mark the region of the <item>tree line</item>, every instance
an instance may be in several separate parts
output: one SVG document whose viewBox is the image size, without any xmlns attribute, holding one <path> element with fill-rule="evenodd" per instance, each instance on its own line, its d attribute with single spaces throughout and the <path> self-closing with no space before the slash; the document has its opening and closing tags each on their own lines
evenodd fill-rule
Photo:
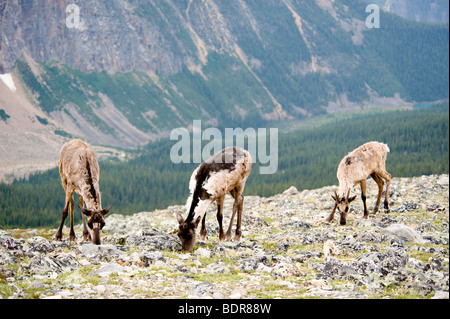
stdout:
<svg viewBox="0 0 450 319">
<path fill-rule="evenodd" d="M 270 196 L 281 192 L 293 185 L 299 189 L 312 189 L 329 185 L 337 185 L 336 170 L 340 161 L 346 154 L 365 142 L 374 140 L 387 143 L 391 151 L 387 156 L 386 167 L 393 177 L 405 177 L 435 174 L 449 173 L 449 104 L 446 102 L 423 109 L 382 112 L 378 114 L 356 114 L 345 120 L 339 120 L 314 128 L 302 129 L 291 133 L 279 134 L 278 147 L 278 171 L 273 175 L 259 175 L 259 163 L 255 162 L 243 195 Z M 169 158 L 170 150 L 175 141 L 162 140 L 143 147 L 135 158 L 124 162 L 113 160 L 100 162 L 101 172 L 100 186 L 103 206 L 114 204 L 113 213 L 128 214 L 165 208 L 170 205 L 184 204 L 189 194 L 188 184 L 190 176 L 197 164 L 173 164 Z M 64 204 L 64 193 L 57 168 L 44 172 L 31 175 L 28 180 L 16 180 L 10 185 L 0 183 L 0 226 L 4 228 L 57 227 L 59 222 Z M 80 223 L 81 215 L 77 210 L 75 214 L 75 221 Z"/>
</svg>

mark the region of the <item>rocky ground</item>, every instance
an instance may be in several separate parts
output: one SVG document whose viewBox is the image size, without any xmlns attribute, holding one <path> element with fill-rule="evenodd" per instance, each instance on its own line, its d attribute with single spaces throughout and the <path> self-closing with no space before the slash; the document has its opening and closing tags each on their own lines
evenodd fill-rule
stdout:
<svg viewBox="0 0 450 319">
<path fill-rule="evenodd" d="M 391 213 L 381 211 L 367 220 L 362 219 L 362 204 L 359 198 L 352 203 L 352 211 L 346 226 L 340 226 L 337 218 L 330 224 L 322 222 L 331 211 L 333 204 L 331 195 L 336 186 L 299 192 L 292 188 L 284 193 L 268 198 L 246 195 L 244 205 L 243 236 L 240 242 L 218 242 L 217 225 L 213 204 L 210 208 L 207 222 L 208 240 L 196 243 L 193 253 L 182 253 L 178 237 L 170 232 L 177 228 L 176 212 L 185 214 L 183 206 L 173 206 L 166 209 L 125 216 L 113 214 L 106 218 L 102 246 L 81 242 L 81 226 L 76 227 L 79 243 L 69 243 L 66 228 L 63 242 L 56 242 L 51 239 L 56 231 L 49 229 L 0 230 L 0 297 L 17 299 L 28 298 L 230 298 L 376 298 L 449 298 L 449 175 L 434 175 L 411 178 L 393 178 L 390 191 Z M 368 201 L 370 208 L 376 197 L 377 185 L 369 180 Z M 232 207 L 231 197 L 227 197 L 225 204 L 225 227 Z M 359 194 L 359 188 L 352 191 Z"/>
</svg>

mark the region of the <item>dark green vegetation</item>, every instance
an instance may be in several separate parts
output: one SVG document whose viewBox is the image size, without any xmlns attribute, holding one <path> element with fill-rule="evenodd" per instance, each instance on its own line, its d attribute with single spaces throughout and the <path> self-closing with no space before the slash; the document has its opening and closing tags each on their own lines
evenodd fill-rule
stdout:
<svg viewBox="0 0 450 319">
<path fill-rule="evenodd" d="M 381 90 L 386 94 L 399 92 L 409 100 L 418 101 L 437 100 L 445 91 L 448 95 L 449 86 L 448 42 L 449 34 L 448 25 L 437 32 L 436 25 L 424 24 L 419 28 L 414 27 L 414 22 L 400 20 L 394 15 L 386 14 L 382 16 L 383 23 L 390 27 L 381 27 L 375 31 L 366 33 L 369 51 L 375 54 L 368 59 L 382 59 L 384 68 L 374 69 L 361 69 L 363 75 L 366 70 L 371 74 L 372 83 L 371 87 L 377 91 Z M 386 70 L 390 70 L 392 77 L 388 82 L 383 76 Z M 441 62 L 433 65 L 426 63 L 431 59 Z M 362 64 L 370 65 L 369 60 Z M 443 45 L 448 49 L 443 51 Z"/>
<path fill-rule="evenodd" d="M 5 123 L 10 116 L 4 111 L 6 110 L 0 109 L 0 120 L 4 121 Z"/>
<path fill-rule="evenodd" d="M 336 171 L 338 164 L 343 156 L 363 143 L 373 140 L 387 142 L 391 151 L 388 155 L 386 165 L 387 169 L 393 176 L 400 177 L 419 176 L 425 174 L 434 174 L 449 173 L 449 104 L 448 102 L 417 110 L 387 111 L 366 114 L 356 113 L 343 120 L 331 121 L 315 128 L 301 129 L 291 133 L 279 134 L 279 162 L 278 171 L 272 175 L 260 175 L 258 163 L 255 164 L 246 186 L 245 195 L 269 196 L 280 193 L 292 185 L 296 186 L 299 190 L 337 184 Z M 175 141 L 163 140 L 145 147 L 137 157 L 127 162 L 100 162 L 101 174 L 100 187 L 104 206 L 114 204 L 113 213 L 131 214 L 184 203 L 189 194 L 188 185 L 191 173 L 197 165 L 191 164 L 174 164 L 170 161 L 169 152 Z M 11 185 L 0 184 L 0 226 L 5 227 L 19 227 L 58 226 L 64 202 L 64 194 L 57 168 L 47 172 L 34 174 L 26 181 L 16 181 Z M 75 215 L 77 223 L 81 218 L 79 211 Z"/>
</svg>

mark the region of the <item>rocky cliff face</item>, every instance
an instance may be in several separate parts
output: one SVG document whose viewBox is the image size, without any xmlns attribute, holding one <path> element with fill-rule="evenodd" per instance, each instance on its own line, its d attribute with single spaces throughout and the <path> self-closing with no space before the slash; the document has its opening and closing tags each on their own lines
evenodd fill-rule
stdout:
<svg viewBox="0 0 450 319">
<path fill-rule="evenodd" d="M 291 13 L 296 20 L 297 27 L 301 28 L 298 40 L 308 47 L 310 54 L 314 56 L 314 40 L 309 33 L 313 31 L 319 32 L 312 23 L 310 12 L 318 14 L 317 9 L 323 9 L 334 17 L 342 27 L 349 22 L 353 24 L 349 31 L 356 35 L 358 22 L 351 18 L 363 19 L 344 14 L 348 9 L 340 7 L 328 0 L 317 1 L 317 6 L 297 1 L 267 1 L 256 6 L 252 3 L 243 0 L 224 3 L 212 0 L 200 1 L 185 0 L 181 1 L 166 0 L 162 1 L 125 0 L 105 1 L 98 0 L 88 1 L 79 0 L 75 1 L 64 0 L 41 2 L 25 2 L 3 0 L 0 4 L 1 30 L 0 63 L 0 73 L 10 72 L 16 60 L 25 52 L 33 59 L 41 62 L 59 61 L 72 68 L 87 72 L 107 70 L 125 72 L 136 70 L 151 71 L 158 74 L 174 74 L 180 72 L 183 67 L 191 67 L 207 61 L 208 49 L 239 53 L 239 46 L 244 38 L 236 32 L 238 28 L 249 31 L 251 37 L 255 37 L 254 41 L 268 44 L 266 31 L 277 32 L 277 17 L 287 19 Z M 448 2 L 431 0 L 429 1 L 381 1 L 382 9 L 407 17 L 415 17 L 419 20 L 448 23 Z M 77 5 L 78 24 L 72 18 L 74 10 L 68 5 Z M 268 13 L 265 18 L 261 17 L 261 13 Z M 244 57 L 247 50 L 241 50 Z"/>
<path fill-rule="evenodd" d="M 169 48 L 165 43 L 165 39 L 161 34 L 160 28 L 152 25 L 136 15 L 136 9 L 146 1 L 60 1 L 32 2 L 23 3 L 14 1 L 3 1 L 1 9 L 2 23 L 2 48 L 0 58 L 1 73 L 9 72 L 18 58 L 25 52 L 34 60 L 44 62 L 59 61 L 72 68 L 87 72 L 100 71 L 105 70 L 127 72 L 136 69 L 171 74 L 179 72 L 182 66 L 182 60 L 177 59 L 181 54 L 179 47 Z M 72 11 L 66 14 L 66 10 L 70 4 L 76 4 L 79 9 L 79 25 L 73 26 L 66 24 L 66 20 Z"/>
<path fill-rule="evenodd" d="M 103 245 L 97 246 L 87 243 L 69 243 L 66 228 L 63 243 L 50 240 L 56 230 L 40 229 L 0 230 L 0 297 L 5 298 L 50 298 L 54 299 L 101 298 L 352 298 L 449 298 L 449 175 L 396 178 L 392 180 L 390 196 L 391 213 L 381 211 L 367 220 L 362 219 L 363 207 L 359 199 L 353 202 L 348 225 L 340 226 L 336 220 L 330 224 L 322 222 L 330 212 L 333 204 L 330 195 L 335 187 L 327 187 L 299 192 L 294 189 L 269 198 L 246 196 L 243 217 L 243 236 L 240 242 L 219 242 L 214 207 L 210 208 L 207 221 L 208 239 L 197 243 L 192 254 L 182 254 L 178 237 L 170 233 L 177 227 L 176 213 L 185 213 L 183 206 L 171 206 L 164 210 L 137 213 L 127 216 L 113 214 L 107 218 L 102 241 Z M 375 200 L 378 186 L 370 180 L 368 186 L 368 204 Z M 227 197 L 224 208 L 225 226 L 232 210 L 232 199 Z M 78 239 L 82 238 L 81 229 L 80 225 L 76 229 Z"/>
</svg>

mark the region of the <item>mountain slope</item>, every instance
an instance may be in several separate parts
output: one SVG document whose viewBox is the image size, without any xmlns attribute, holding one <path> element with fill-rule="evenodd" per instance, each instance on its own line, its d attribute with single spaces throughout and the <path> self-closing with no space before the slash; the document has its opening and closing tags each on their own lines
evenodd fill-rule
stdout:
<svg viewBox="0 0 450 319">
<path fill-rule="evenodd" d="M 17 87 L 27 94 L 28 103 L 36 107 L 41 119 L 56 126 L 47 129 L 49 135 L 80 136 L 94 143 L 127 147 L 139 145 L 168 134 L 175 127 L 189 127 L 194 119 L 202 119 L 206 126 L 230 127 L 243 126 L 265 126 L 270 122 L 303 117 L 355 108 L 377 107 L 448 98 L 448 25 L 427 25 L 406 21 L 388 13 L 381 12 L 382 28 L 369 30 L 364 23 L 367 16 L 364 1 L 302 1 L 298 0 L 270 1 L 239 0 L 231 1 L 149 1 L 137 0 L 103 1 L 75 1 L 80 11 L 80 24 L 75 28 L 66 27 L 66 0 L 43 3 L 0 1 L 0 73 L 11 73 Z M 12 108 L 23 107 L 0 95 L 1 109 L 7 114 L 13 114 Z M 14 119 L 0 120 L 0 126 L 9 125 Z"/>
</svg>

